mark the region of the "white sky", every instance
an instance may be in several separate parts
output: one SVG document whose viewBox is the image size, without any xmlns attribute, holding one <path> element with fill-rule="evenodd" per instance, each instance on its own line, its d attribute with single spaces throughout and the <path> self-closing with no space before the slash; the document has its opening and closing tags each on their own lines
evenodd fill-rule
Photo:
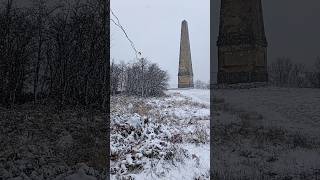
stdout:
<svg viewBox="0 0 320 180">
<path fill-rule="evenodd" d="M 208 83 L 210 72 L 210 0 L 122 0 L 111 0 L 111 8 L 118 17 L 122 25 L 126 30 L 130 39 L 134 42 L 137 49 L 143 53 L 143 56 L 148 58 L 151 62 L 159 64 L 162 69 L 167 71 L 170 77 L 169 83 L 171 87 L 177 87 L 177 80 L 179 57 L 180 39 L 181 23 L 184 19 L 188 21 L 188 25 L 192 59 L 194 76 L 194 80 L 199 79 Z M 135 54 L 125 36 L 120 29 L 111 22 L 111 59 L 118 61 L 132 62 L 135 58 Z"/>
</svg>

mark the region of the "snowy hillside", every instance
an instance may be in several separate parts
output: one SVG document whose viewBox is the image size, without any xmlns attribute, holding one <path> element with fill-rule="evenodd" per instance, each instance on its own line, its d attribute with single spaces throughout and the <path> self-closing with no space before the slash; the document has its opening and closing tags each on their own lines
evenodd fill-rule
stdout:
<svg viewBox="0 0 320 180">
<path fill-rule="evenodd" d="M 111 110 L 111 178 L 114 179 L 164 179 L 209 179 L 210 158 L 209 135 L 209 126 L 210 112 L 208 103 L 202 103 L 194 99 L 196 97 L 205 99 L 205 94 L 202 90 L 197 93 L 193 91 L 181 90 L 167 91 L 167 97 L 151 98 L 146 99 L 121 96 L 115 96 L 111 98 L 112 105 Z"/>
<path fill-rule="evenodd" d="M 214 146 L 211 150 L 215 151 L 214 164 L 215 179 L 318 179 L 320 170 L 320 130 L 320 91 L 317 89 L 304 89 L 263 87 L 265 88 L 239 89 L 219 89 L 214 91 L 213 109 L 214 113 L 213 119 L 215 136 L 213 138 Z"/>
</svg>

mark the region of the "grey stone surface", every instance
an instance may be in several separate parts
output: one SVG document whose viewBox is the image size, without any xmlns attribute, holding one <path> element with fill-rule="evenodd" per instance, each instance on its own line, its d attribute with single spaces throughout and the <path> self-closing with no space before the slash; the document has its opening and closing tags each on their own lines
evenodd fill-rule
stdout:
<svg viewBox="0 0 320 180">
<path fill-rule="evenodd" d="M 264 26 L 261 0 L 221 0 L 219 35 L 217 43 L 218 49 L 218 83 L 238 83 L 259 82 L 263 82 L 267 81 L 267 42 L 264 29 Z"/>
<path fill-rule="evenodd" d="M 186 20 L 182 20 L 181 33 L 180 49 L 179 64 L 178 83 L 178 88 L 184 88 L 193 87 L 193 73 L 191 55 L 190 44 L 188 30 L 188 24 Z"/>
</svg>

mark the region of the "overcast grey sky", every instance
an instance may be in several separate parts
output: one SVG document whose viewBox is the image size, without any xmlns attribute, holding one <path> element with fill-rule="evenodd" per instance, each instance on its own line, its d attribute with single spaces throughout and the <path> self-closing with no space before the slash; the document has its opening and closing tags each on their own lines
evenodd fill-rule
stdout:
<svg viewBox="0 0 320 180">
<path fill-rule="evenodd" d="M 288 56 L 294 61 L 311 65 L 317 56 L 320 56 L 320 22 L 319 24 L 320 16 L 320 1 L 318 0 L 262 0 L 263 3 L 266 33 L 269 44 L 268 53 L 270 62 L 281 56 Z"/>
<path fill-rule="evenodd" d="M 279 57 L 288 57 L 292 59 L 292 61 L 306 64 L 308 68 L 313 68 L 312 66 L 317 56 L 320 56 L 320 25 L 319 21 L 320 19 L 320 0 L 262 0 L 265 29 L 268 43 L 268 63 L 270 63 Z M 213 14 L 212 20 L 213 24 L 212 33 L 212 44 L 214 52 L 216 52 L 216 42 L 218 34 L 220 0 L 214 0 L 213 9 L 212 8 Z M 217 57 L 215 56 L 212 66 L 213 72 L 217 72 Z"/>
<path fill-rule="evenodd" d="M 177 86 L 177 80 L 179 57 L 180 39 L 181 23 L 184 19 L 188 21 L 188 25 L 192 59 L 194 75 L 195 80 L 200 79 L 207 82 L 209 81 L 210 66 L 210 0 L 133 0 L 111 0 L 111 8 L 116 14 L 127 31 L 128 35 L 135 44 L 136 48 L 140 51 L 151 61 L 160 65 L 163 69 L 168 71 L 170 78 L 169 86 L 173 87 Z M 132 62 L 136 56 L 124 34 L 115 25 L 111 23 L 111 57 L 117 61 Z"/>
</svg>

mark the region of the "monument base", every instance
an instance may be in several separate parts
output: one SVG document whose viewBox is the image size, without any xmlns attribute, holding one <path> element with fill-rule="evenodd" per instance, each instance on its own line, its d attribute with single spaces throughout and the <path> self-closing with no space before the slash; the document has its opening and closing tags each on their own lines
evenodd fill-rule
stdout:
<svg viewBox="0 0 320 180">
<path fill-rule="evenodd" d="M 178 88 L 190 88 L 191 89 L 195 87 L 192 85 L 178 85 Z"/>
<path fill-rule="evenodd" d="M 218 72 L 218 84 L 232 84 L 243 83 L 262 82 L 267 82 L 268 80 L 268 73 L 266 72 Z"/>
</svg>

